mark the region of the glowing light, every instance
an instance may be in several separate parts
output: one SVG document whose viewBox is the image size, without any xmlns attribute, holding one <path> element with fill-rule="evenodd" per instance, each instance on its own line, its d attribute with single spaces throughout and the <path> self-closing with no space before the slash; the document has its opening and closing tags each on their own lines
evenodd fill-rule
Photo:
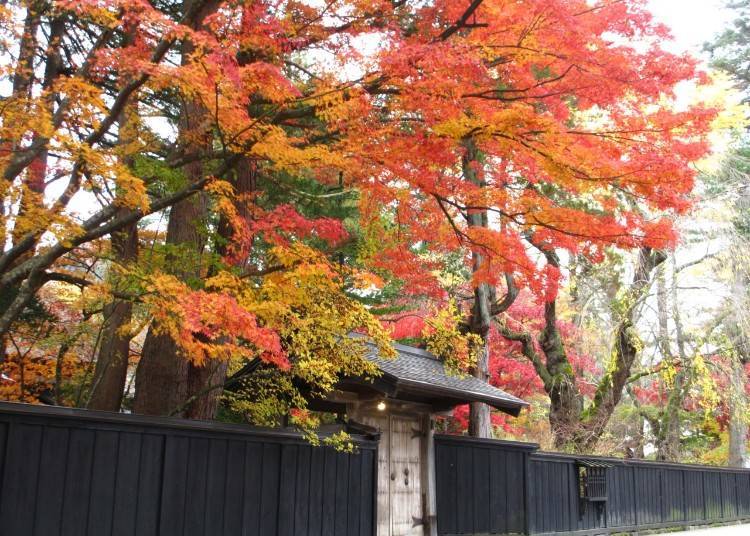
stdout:
<svg viewBox="0 0 750 536">
<path fill-rule="evenodd" d="M 385 402 L 384 401 L 380 401 L 377 405 L 377 409 L 380 411 L 384 411 L 386 408 L 387 407 Z"/>
</svg>

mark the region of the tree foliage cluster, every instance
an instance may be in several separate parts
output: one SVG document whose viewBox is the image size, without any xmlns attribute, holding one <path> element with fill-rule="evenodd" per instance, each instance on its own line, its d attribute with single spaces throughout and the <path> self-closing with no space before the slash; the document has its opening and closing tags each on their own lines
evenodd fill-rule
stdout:
<svg viewBox="0 0 750 536">
<path fill-rule="evenodd" d="M 3 250 L 0 256 L 0 330 L 5 397 L 194 418 L 225 418 L 272 424 L 288 417 L 302 428 L 313 428 L 318 418 L 306 411 L 307 396 L 328 394 L 342 375 L 376 375 L 361 340 L 347 334 L 365 332 L 389 356 L 391 339 L 417 340 L 441 355 L 455 374 L 469 373 L 525 396 L 539 396 L 557 447 L 593 451 L 608 432 L 621 400 L 646 379 L 680 369 L 677 355 L 646 365 L 639 328 L 641 311 L 677 240 L 676 221 L 692 207 L 697 162 L 708 154 L 718 106 L 699 102 L 678 106 L 676 90 L 681 84 L 705 85 L 712 81 L 694 58 L 666 51 L 667 29 L 653 20 L 643 1 L 529 0 L 374 0 L 157 0 L 15 0 L 0 4 L 1 77 L 0 130 Z M 484 435 L 513 426 L 477 403 L 445 425 Z M 608 328 L 597 331 L 591 312 L 601 310 L 606 301 Z"/>
</svg>

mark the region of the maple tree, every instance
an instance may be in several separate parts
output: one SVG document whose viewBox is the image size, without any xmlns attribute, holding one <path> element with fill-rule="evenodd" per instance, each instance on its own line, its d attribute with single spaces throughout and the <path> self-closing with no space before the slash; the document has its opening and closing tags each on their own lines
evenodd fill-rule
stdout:
<svg viewBox="0 0 750 536">
<path fill-rule="evenodd" d="M 557 317 L 557 297 L 567 255 L 598 262 L 610 246 L 641 251 L 646 273 L 674 238 L 668 216 L 688 208 L 694 172 L 689 165 L 708 150 L 705 137 L 715 113 L 709 106 L 672 107 L 677 83 L 703 79 L 693 59 L 664 51 L 665 28 L 653 22 L 642 1 L 590 3 L 584 0 L 493 0 L 410 2 L 340 0 L 319 4 L 286 0 L 147 2 L 102 0 L 6 3 L 0 12 L 0 32 L 19 52 L 9 52 L 5 75 L 14 86 L 1 111 L 3 196 L 12 210 L 2 216 L 7 245 L 0 257 L 0 291 L 9 305 L 0 317 L 0 334 L 7 334 L 46 284 L 58 280 L 106 297 L 106 322 L 90 406 L 119 409 L 127 370 L 128 347 L 143 314 L 150 323 L 136 377 L 135 410 L 206 418 L 214 415 L 225 378 L 256 357 L 273 369 L 272 380 L 235 405 L 260 416 L 278 400 L 257 406 L 257 392 L 285 384 L 286 408 L 305 405 L 289 386 L 289 376 L 300 377 L 325 392 L 340 373 L 371 372 L 359 348 L 338 345 L 350 330 L 364 329 L 387 351 L 387 334 L 364 304 L 369 300 L 394 309 L 448 298 L 439 274 L 459 270 L 472 298 L 457 305 L 464 318 L 460 329 L 474 333 L 459 361 L 478 358 L 474 374 L 489 378 L 493 332 L 520 342 L 553 405 L 550 418 L 561 441 L 590 442 L 609 418 L 634 361 L 627 320 L 620 331 L 630 353 L 614 360 L 586 412 Z M 519 295 L 535 296 L 544 327 L 519 332 L 509 313 Z M 67 261 L 83 247 L 110 236 L 109 249 L 99 254 L 108 276 L 82 271 Z M 488 434 L 488 409 L 476 405 L 474 433 Z M 572 439 L 570 431 L 583 423 L 588 431 Z M 457 327 L 443 322 L 452 338 Z M 341 215 L 344 202 L 353 214 Z"/>
<path fill-rule="evenodd" d="M 391 246 L 380 251 L 381 264 L 397 271 L 408 266 L 407 282 L 415 279 L 414 266 L 424 266 L 418 291 L 440 293 L 438 281 L 433 290 L 425 286 L 441 253 L 464 249 L 475 289 L 474 306 L 466 310 L 470 329 L 486 333 L 494 318 L 499 318 L 506 335 L 523 343 L 552 401 L 550 420 L 561 445 L 572 443 L 585 450 L 595 442 L 618 400 L 639 348 L 626 315 L 620 328 L 618 348 L 591 406 L 585 409 L 560 335 L 555 301 L 562 274 L 561 252 L 598 261 L 608 246 L 641 249 L 641 262 L 626 309 L 633 307 L 661 256 L 656 250 L 667 247 L 675 240 L 667 215 L 687 209 L 695 172 L 688 165 L 708 151 L 704 137 L 715 112 L 699 105 L 681 111 L 669 106 L 676 83 L 700 77 L 693 59 L 671 55 L 658 45 L 667 34 L 636 1 L 592 6 L 584 2 L 481 2 L 469 15 L 469 30 L 436 32 L 432 8 L 426 8 L 406 43 L 384 55 L 409 85 L 390 93 L 383 106 L 395 121 L 389 136 L 362 149 L 366 164 L 369 150 L 389 143 L 399 158 L 387 164 L 388 174 L 363 166 L 368 174 L 380 178 L 364 211 L 365 222 L 370 208 L 381 243 Z M 529 288 L 545 305 L 545 326 L 536 342 L 529 332 L 515 332 L 500 315 L 521 288 Z M 393 207 L 392 227 L 379 225 L 382 207 Z M 423 243 L 433 256 L 408 247 Z M 416 62 L 422 68 L 417 76 L 407 69 Z M 466 6 L 450 5 L 456 14 Z M 418 134 L 420 144 L 410 141 Z"/>
</svg>

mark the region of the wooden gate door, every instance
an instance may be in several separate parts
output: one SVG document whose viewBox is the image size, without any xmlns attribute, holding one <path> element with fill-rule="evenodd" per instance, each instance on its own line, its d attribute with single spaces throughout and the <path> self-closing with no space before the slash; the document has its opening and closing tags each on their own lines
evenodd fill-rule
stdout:
<svg viewBox="0 0 750 536">
<path fill-rule="evenodd" d="M 391 504 L 391 536 L 414 536 L 423 535 L 422 514 L 421 479 L 421 442 L 422 434 L 421 425 L 419 419 L 391 416 L 390 476 L 391 482 L 390 500 Z"/>
<path fill-rule="evenodd" d="M 421 443 L 422 435 L 421 420 L 417 417 L 411 417 L 392 415 L 368 415 L 361 418 L 364 423 L 378 428 L 381 432 L 378 457 L 377 524 L 377 536 L 420 536 L 424 534 L 422 520 L 423 516 L 421 476 Z"/>
</svg>

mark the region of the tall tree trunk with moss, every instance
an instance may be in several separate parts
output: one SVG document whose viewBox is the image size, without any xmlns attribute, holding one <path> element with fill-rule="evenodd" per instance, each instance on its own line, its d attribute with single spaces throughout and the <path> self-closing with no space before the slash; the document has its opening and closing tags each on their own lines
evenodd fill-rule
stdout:
<svg viewBox="0 0 750 536">
<path fill-rule="evenodd" d="M 642 247 L 638 254 L 633 280 L 628 289 L 621 305 L 622 314 L 615 331 L 615 340 L 612 355 L 605 374 L 600 380 L 592 402 L 585 409 L 583 397 L 577 386 L 575 373 L 566 353 L 562 337 L 557 324 L 556 304 L 554 300 L 545 304 L 544 327 L 536 342 L 529 332 L 515 330 L 501 320 L 498 328 L 504 337 L 521 343 L 522 353 L 529 359 L 542 382 L 550 401 L 549 419 L 556 448 L 584 452 L 593 450 L 600 438 L 628 383 L 633 368 L 642 347 L 635 328 L 637 309 L 650 287 L 651 274 L 666 258 L 663 253 Z M 551 267 L 560 268 L 557 254 L 543 245 L 533 243 L 544 255 Z"/>
<path fill-rule="evenodd" d="M 681 411 L 687 379 L 684 333 L 679 307 L 677 289 L 677 273 L 672 254 L 671 286 L 668 294 L 665 273 L 662 265 L 657 274 L 657 310 L 659 323 L 658 336 L 658 345 L 660 349 L 660 355 L 663 363 L 674 361 L 674 357 L 671 350 L 670 337 L 668 330 L 669 316 L 669 299 L 667 295 L 671 296 L 672 313 L 671 317 L 675 327 L 675 337 L 677 349 L 677 356 L 680 360 L 680 367 L 667 389 L 666 404 L 656 419 L 650 421 L 655 440 L 656 458 L 661 461 L 678 461 L 680 457 Z"/>
<path fill-rule="evenodd" d="M 576 444 L 584 450 L 591 450 L 596 445 L 621 397 L 642 348 L 642 343 L 637 333 L 636 324 L 639 307 L 648 294 L 652 273 L 668 258 L 664 252 L 645 247 L 639 249 L 632 281 L 623 299 L 621 319 L 617 325 L 613 353 L 604 376 L 599 382 L 592 404 L 584 411 L 583 420 L 584 436 L 577 439 Z"/>
<path fill-rule="evenodd" d="M 126 382 L 129 362 L 131 335 L 128 331 L 132 320 L 133 302 L 126 299 L 114 298 L 111 302 L 105 305 L 103 310 L 104 326 L 95 368 L 90 395 L 87 407 L 91 409 L 114 411 L 120 410 Z M 136 261 L 138 252 L 138 233 L 137 226 L 133 224 L 111 236 L 112 262 L 122 266 L 126 266 Z M 110 277 L 110 282 L 116 290 L 123 278 L 113 273 Z"/>
<path fill-rule="evenodd" d="M 159 325 L 152 325 L 147 334 L 136 373 L 134 411 L 141 414 L 186 416 L 186 405 L 190 396 L 189 379 L 189 361 L 182 353 L 178 344 L 169 335 L 159 332 Z M 206 221 L 208 214 L 208 203 L 205 194 L 199 193 L 193 197 L 180 202 L 173 206 L 170 213 L 165 242 L 179 251 L 176 259 L 167 258 L 164 267 L 187 282 L 201 277 L 202 259 L 206 245 Z M 207 111 L 198 99 L 184 101 L 181 112 L 179 137 L 181 145 L 202 146 L 207 152 L 212 146 L 212 132 L 207 126 Z M 197 160 L 184 165 L 183 170 L 187 182 L 196 182 L 202 179 L 205 172 L 203 161 Z M 204 2 L 197 20 L 199 25 L 217 9 L 217 2 Z M 181 48 L 182 62 L 188 62 L 195 46 L 189 41 L 185 41 Z"/>
<path fill-rule="evenodd" d="M 489 382 L 489 332 L 492 320 L 491 308 L 495 300 L 494 288 L 486 283 L 481 283 L 474 288 L 474 301 L 472 307 L 471 316 L 468 324 L 470 332 L 480 336 L 483 343 L 477 354 L 477 361 L 472 374 L 484 382 Z M 465 152 L 462 159 L 462 173 L 465 180 L 480 188 L 484 187 L 485 183 L 480 170 L 482 163 L 481 154 L 474 140 L 469 138 L 464 141 Z M 468 432 L 470 436 L 482 438 L 492 438 L 492 432 L 490 407 L 486 404 L 478 402 L 471 402 L 470 407 Z M 486 209 L 468 209 L 466 216 L 469 227 L 480 227 L 487 228 L 489 224 Z M 483 265 L 487 260 L 480 250 L 472 249 L 472 274 L 487 268 Z"/>
<path fill-rule="evenodd" d="M 132 319 L 133 305 L 131 300 L 114 297 L 105 305 L 103 311 L 104 325 L 87 407 L 93 409 L 119 412 L 127 380 L 132 335 L 129 330 Z M 136 222 L 111 235 L 111 267 L 109 277 L 109 283 L 116 292 L 122 285 L 127 286 L 127 277 L 123 277 L 121 271 L 127 271 L 130 265 L 137 261 L 138 251 L 138 228 Z M 129 105 L 124 108 L 118 119 L 118 142 L 123 149 L 137 140 L 139 119 L 133 106 Z M 122 45 L 124 48 L 132 44 L 132 30 L 125 32 Z M 123 155 L 123 164 L 129 167 L 133 166 L 133 158 L 128 155 Z M 127 209 L 121 208 L 119 212 L 124 213 Z M 121 84 L 125 84 L 128 80 L 121 80 Z"/>
<path fill-rule="evenodd" d="M 188 402 L 185 408 L 185 417 L 193 419 L 210 419 L 214 417 L 217 411 L 221 397 L 228 367 L 228 361 L 222 360 L 206 361 L 201 367 L 190 362 L 188 366 L 187 376 Z M 247 159 L 241 158 L 235 169 L 234 189 L 238 199 L 243 199 L 256 190 L 256 167 Z M 218 224 L 217 233 L 219 241 L 216 246 L 216 252 L 222 257 L 227 254 L 227 246 L 231 238 L 231 230 L 229 222 L 222 216 Z M 245 203 L 240 202 L 235 204 L 238 214 L 241 218 L 250 219 L 250 214 Z"/>
</svg>

